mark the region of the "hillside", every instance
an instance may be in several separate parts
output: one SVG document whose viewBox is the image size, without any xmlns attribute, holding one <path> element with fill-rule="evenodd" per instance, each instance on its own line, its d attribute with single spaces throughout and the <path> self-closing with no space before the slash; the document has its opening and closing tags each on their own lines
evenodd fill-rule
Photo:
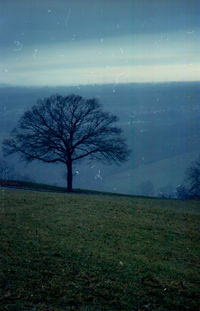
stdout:
<svg viewBox="0 0 200 311">
<path fill-rule="evenodd" d="M 9 135 L 10 131 L 15 127 L 21 115 L 41 98 L 57 93 L 64 95 L 74 93 L 90 98 L 94 97 L 98 99 L 105 110 L 115 114 L 119 117 L 119 126 L 123 129 L 125 137 L 132 151 L 130 161 L 120 166 L 114 165 L 107 166 L 97 162 L 88 163 L 85 161 L 75 164 L 74 170 L 78 172 L 74 177 L 74 188 L 85 188 L 85 183 L 89 189 L 132 194 L 148 194 L 143 188 L 144 183 L 151 182 L 155 196 L 159 194 L 160 188 L 167 187 L 174 191 L 177 185 L 183 182 L 185 169 L 190 166 L 192 161 L 196 160 L 200 152 L 199 139 L 200 125 L 199 121 L 200 111 L 200 82 L 183 82 L 181 83 L 141 83 L 79 86 L 73 87 L 0 87 L 0 142 Z M 53 165 L 41 163 L 36 161 L 25 167 L 16 156 L 6 159 L 15 167 L 16 173 L 15 178 L 19 179 L 19 175 L 25 174 L 32 180 L 43 183 L 66 186 L 66 171 L 62 165 Z"/>
<path fill-rule="evenodd" d="M 197 310 L 199 305 L 198 297 L 200 276 L 198 248 L 200 217 L 199 201 L 188 201 L 149 199 L 124 196 L 52 193 L 9 190 L 0 189 L 1 253 L 0 290 L 0 310 L 35 310 L 39 311 L 90 310 Z"/>
</svg>

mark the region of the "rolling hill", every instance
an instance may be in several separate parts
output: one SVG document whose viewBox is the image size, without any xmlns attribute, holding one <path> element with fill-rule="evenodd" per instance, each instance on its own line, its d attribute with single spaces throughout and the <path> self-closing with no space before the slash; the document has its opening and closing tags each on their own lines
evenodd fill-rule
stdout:
<svg viewBox="0 0 200 311">
<path fill-rule="evenodd" d="M 199 268 L 199 252 L 198 248 L 200 217 L 199 201 L 190 201 L 151 199 L 114 195 L 48 193 L 0 189 L 1 248 L 0 285 L 0 310 L 37 310 L 43 311 L 80 310 L 84 311 L 109 310 L 154 310 L 158 311 L 171 310 L 182 311 L 199 309 L 199 283 L 200 279 Z"/>
</svg>

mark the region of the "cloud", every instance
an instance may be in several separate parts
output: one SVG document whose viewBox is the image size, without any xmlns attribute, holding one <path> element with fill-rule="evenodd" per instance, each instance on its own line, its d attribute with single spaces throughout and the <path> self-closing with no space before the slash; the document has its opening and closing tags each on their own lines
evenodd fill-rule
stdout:
<svg viewBox="0 0 200 311">
<path fill-rule="evenodd" d="M 24 0 L 17 3 L 7 0 L 0 11 L 1 60 L 0 65 L 1 83 L 44 85 L 103 83 L 136 82 L 169 81 L 199 80 L 200 26 L 198 17 L 199 5 L 194 0 L 189 1 L 128 0 L 124 1 L 118 0 L 84 0 L 84 6 L 82 0 L 72 1 L 38 0 L 32 1 L 30 5 Z"/>
<path fill-rule="evenodd" d="M 122 66 L 90 67 L 85 67 L 80 69 L 76 68 L 65 69 L 50 69 L 45 71 L 29 72 L 27 69 L 17 74 L 9 71 L 4 73 L 4 79 L 0 80 L 0 84 L 2 82 L 16 85 L 37 86 L 45 86 L 66 85 L 89 84 L 95 84 L 114 83 L 112 84 L 135 82 L 156 82 L 179 81 L 200 81 L 200 64 L 192 64 L 188 65 L 182 64 L 170 65 L 146 66 Z"/>
<path fill-rule="evenodd" d="M 157 0 L 93 0 L 70 0 L 36 0 L 32 1 L 22 0 L 19 1 L 7 0 L 5 1 L 0 1 L 0 28 L 1 46 L 9 46 L 10 42 L 19 41 L 23 41 L 23 45 L 35 45 L 66 42 L 69 42 L 75 38 L 77 41 L 82 40 L 94 39 L 98 37 L 106 38 L 112 36 L 117 37 L 127 35 L 161 33 L 178 31 L 182 30 L 191 32 L 200 26 L 199 16 L 200 8 L 200 3 L 196 0 L 182 0 L 180 1 L 166 0 L 161 1 Z"/>
<path fill-rule="evenodd" d="M 36 85 L 54 85 L 77 84 L 135 82 L 178 81 L 193 81 L 200 80 L 199 71 L 199 56 L 200 44 L 197 33 L 190 34 L 183 32 L 178 32 L 173 34 L 169 34 L 137 35 L 133 37 L 130 35 L 116 37 L 102 38 L 98 38 L 94 40 L 84 40 L 76 42 L 57 44 L 42 44 L 39 46 L 25 46 L 20 42 L 14 43 L 11 50 L 6 49 L 2 55 L 3 62 L 0 66 L 1 76 L 1 83 Z"/>
</svg>

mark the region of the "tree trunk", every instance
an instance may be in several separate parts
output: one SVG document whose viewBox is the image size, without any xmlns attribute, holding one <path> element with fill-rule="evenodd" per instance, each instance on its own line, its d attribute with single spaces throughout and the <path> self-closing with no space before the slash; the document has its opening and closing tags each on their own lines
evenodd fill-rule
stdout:
<svg viewBox="0 0 200 311">
<path fill-rule="evenodd" d="M 72 192 L 72 181 L 73 177 L 72 170 L 72 162 L 71 162 L 67 164 L 67 190 L 68 192 Z"/>
</svg>

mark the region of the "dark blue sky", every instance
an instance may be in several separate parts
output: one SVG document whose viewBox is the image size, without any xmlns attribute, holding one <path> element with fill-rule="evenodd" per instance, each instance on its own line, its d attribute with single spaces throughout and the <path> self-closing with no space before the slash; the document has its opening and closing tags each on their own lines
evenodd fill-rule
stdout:
<svg viewBox="0 0 200 311">
<path fill-rule="evenodd" d="M 0 40 L 1 44 L 0 61 L 0 83 L 6 83 L 18 85 L 65 85 L 75 84 L 135 82 L 200 80 L 200 65 L 199 61 L 200 43 L 200 2 L 196 0 L 108 0 L 23 0 L 5 0 L 0 0 Z"/>
</svg>

